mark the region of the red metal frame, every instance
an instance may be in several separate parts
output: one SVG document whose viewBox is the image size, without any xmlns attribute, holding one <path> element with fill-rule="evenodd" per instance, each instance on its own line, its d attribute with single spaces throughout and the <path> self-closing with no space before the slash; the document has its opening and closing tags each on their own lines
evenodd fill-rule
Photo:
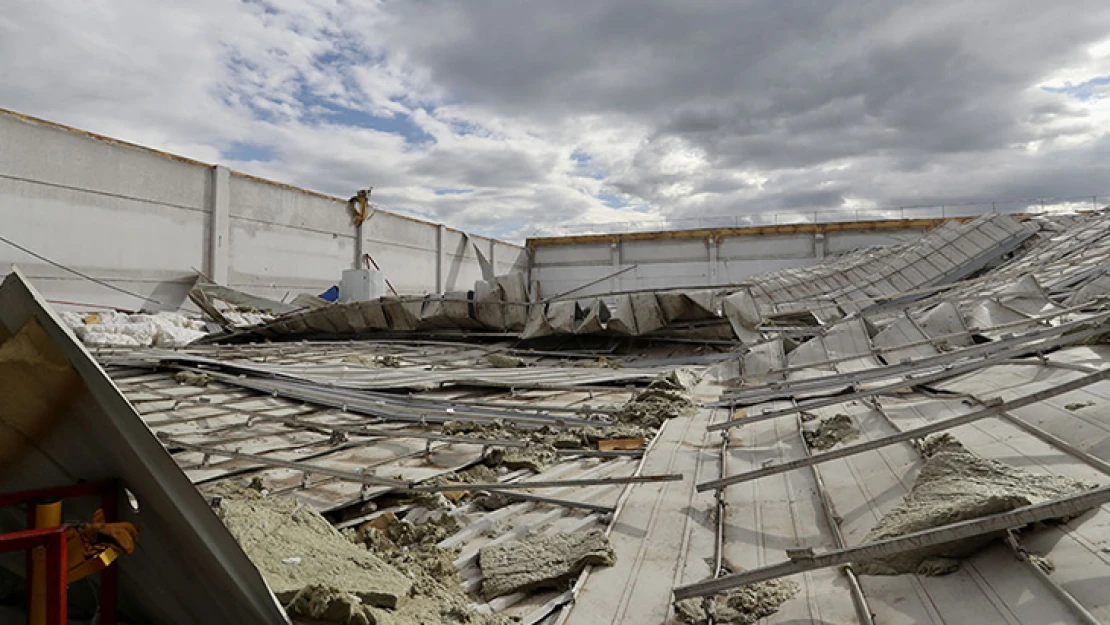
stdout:
<svg viewBox="0 0 1110 625">
<path fill-rule="evenodd" d="M 46 552 L 46 613 L 47 625 L 67 625 L 67 594 L 66 539 L 63 526 L 50 528 L 34 529 L 0 535 L 0 552 L 21 551 L 44 547 Z"/>
<path fill-rule="evenodd" d="M 24 550 L 45 546 L 47 554 L 47 620 L 50 625 L 65 625 L 67 616 L 66 589 L 67 584 L 66 547 L 63 527 L 35 529 L 0 535 L 0 552 Z M 116 520 L 118 484 L 114 481 L 102 481 L 11 493 L 0 493 L 0 507 L 27 505 L 27 523 L 29 528 L 35 528 L 35 504 L 51 500 L 100 495 L 100 508 L 104 511 L 106 523 Z M 100 577 L 99 622 L 104 625 L 116 625 L 117 571 L 116 566 L 110 566 L 99 573 Z M 28 550 L 26 561 L 28 574 L 31 569 L 31 556 Z M 30 589 L 28 585 L 28 600 L 30 596 Z"/>
</svg>

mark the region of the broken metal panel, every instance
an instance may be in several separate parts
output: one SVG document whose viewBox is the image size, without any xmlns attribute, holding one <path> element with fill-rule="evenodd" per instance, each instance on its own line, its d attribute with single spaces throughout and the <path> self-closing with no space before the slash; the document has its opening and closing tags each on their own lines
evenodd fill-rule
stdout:
<svg viewBox="0 0 1110 625">
<path fill-rule="evenodd" d="M 741 289 L 725 297 L 722 304 L 724 313 L 730 323 L 737 338 L 744 342 L 753 342 L 761 338 L 758 329 L 763 320 L 759 305 L 750 288 L 741 288 Z"/>
<path fill-rule="evenodd" d="M 470 313 L 471 291 L 448 292 L 441 296 L 431 295 L 424 298 L 420 318 L 420 327 L 425 328 L 450 328 L 477 329 L 483 327 L 476 319 L 472 318 Z"/>
<path fill-rule="evenodd" d="M 665 326 L 667 322 L 657 300 L 654 292 L 633 293 L 630 297 L 637 335 L 646 335 Z"/>
<path fill-rule="evenodd" d="M 635 315 L 631 297 L 628 295 L 617 295 L 609 306 L 610 318 L 607 324 L 607 329 L 617 334 L 632 335 L 638 334 Z"/>
<path fill-rule="evenodd" d="M 946 345 L 956 347 L 964 347 L 972 344 L 972 339 L 962 316 L 956 306 L 951 302 L 940 303 L 914 318 L 915 322 L 929 338 L 936 339 L 938 345 Z"/>
<path fill-rule="evenodd" d="M 786 357 L 784 351 L 784 345 L 782 339 L 778 339 L 755 345 L 742 358 L 742 372 L 745 379 L 765 377 L 770 372 L 786 368 Z M 781 373 L 772 377 L 781 378 Z"/>
<path fill-rule="evenodd" d="M 1027 506 L 1011 511 L 925 530 L 869 544 L 812 555 L 799 556 L 781 563 L 726 576 L 721 578 L 676 588 L 674 594 L 676 599 L 710 595 L 736 587 L 816 569 L 834 566 L 855 561 L 876 559 L 1023 526 L 1050 519 L 1070 517 L 1110 501 L 1110 487 L 1104 487 L 1072 496 Z"/>
<path fill-rule="evenodd" d="M 996 298 L 986 298 L 972 305 L 965 316 L 967 326 L 979 329 L 978 333 L 995 339 L 1003 333 L 993 332 L 987 329 L 999 326 L 1007 326 L 1007 333 L 1027 331 L 1038 324 L 1029 321 L 1028 325 L 1019 323 L 1028 320 L 1028 316 L 1016 311 L 1001 303 Z"/>
<path fill-rule="evenodd" d="M 405 332 L 416 330 L 419 326 L 419 320 L 423 305 L 422 300 L 403 300 L 392 297 L 382 297 L 381 302 L 389 321 L 390 329 L 394 331 Z"/>
<path fill-rule="evenodd" d="M 598 298 L 589 302 L 577 302 L 576 317 L 579 320 L 575 329 L 575 334 L 591 334 L 603 331 L 607 327 L 607 323 L 610 317 L 608 308 L 603 301 Z"/>
<path fill-rule="evenodd" d="M 299 307 L 278 301 L 252 295 L 248 293 L 220 285 L 207 283 L 199 277 L 197 282 L 189 292 L 189 297 L 195 302 L 200 301 L 210 305 L 215 301 L 221 301 L 236 308 L 245 308 L 275 314 L 281 314 L 295 311 Z"/>
<path fill-rule="evenodd" d="M 841 371 L 851 371 L 877 368 L 882 365 L 874 358 L 870 338 L 870 331 L 864 318 L 855 318 L 842 323 L 838 323 L 830 327 L 823 338 L 830 358 L 840 360 L 836 367 Z"/>
<path fill-rule="evenodd" d="M 527 323 L 521 335 L 521 339 L 530 339 L 553 335 L 554 331 L 548 320 L 547 311 L 549 304 L 541 303 L 537 303 L 531 307 L 528 313 Z"/>
<path fill-rule="evenodd" d="M 1033 275 L 1027 274 L 997 292 L 996 299 L 1007 307 L 1025 315 L 1034 316 L 1049 314 L 1059 310 L 1059 306 L 1050 300 L 1044 290 Z"/>
<path fill-rule="evenodd" d="M 877 334 L 872 339 L 873 345 L 880 350 L 883 360 L 891 364 L 924 357 L 935 356 L 939 351 L 928 342 L 928 337 L 913 319 L 904 313 L 889 323 Z"/>
<path fill-rule="evenodd" d="M 529 319 L 529 307 L 520 304 L 533 301 L 530 297 L 525 275 L 520 272 L 514 272 L 509 274 L 495 278 L 495 282 L 500 288 L 503 294 L 503 298 L 506 303 L 504 311 L 505 329 L 509 331 L 522 331 Z"/>
<path fill-rule="evenodd" d="M 823 337 L 818 336 L 802 343 L 788 353 L 787 358 L 787 362 L 790 367 L 801 367 L 818 363 L 824 363 L 831 358 L 828 351 Z M 835 371 L 835 367 L 830 369 Z"/>
<path fill-rule="evenodd" d="M 357 312 L 361 330 L 385 330 L 389 329 L 389 323 L 385 313 L 384 307 L 380 301 L 359 302 L 345 305 L 351 307 L 351 310 Z M 352 315 L 352 325 L 356 320 Z"/>
<path fill-rule="evenodd" d="M 665 318 L 668 323 L 679 321 L 695 321 L 718 318 L 716 299 L 713 290 L 698 290 L 694 291 L 656 291 L 656 298 Z"/>
<path fill-rule="evenodd" d="M 547 306 L 546 317 L 548 325 L 554 334 L 573 334 L 576 328 L 576 323 L 577 303 L 572 300 L 567 300 L 563 301 L 556 301 L 550 302 Z"/>
<path fill-rule="evenodd" d="M 493 281 L 476 281 L 474 295 L 474 307 L 476 319 L 483 325 L 488 328 L 500 331 L 505 329 L 505 316 L 504 293 L 500 285 Z"/>
<path fill-rule="evenodd" d="M 45 341 L 39 348 L 57 352 L 79 381 L 68 405 L 57 412 L 55 426 L 39 434 L 33 446 L 27 448 L 15 467 L 7 466 L 0 474 L 0 488 L 7 491 L 51 487 L 86 480 L 118 479 L 138 499 L 138 512 L 121 505 L 121 519 L 138 524 L 142 533 L 135 552 L 119 561 L 120 613 L 130 621 L 207 624 L 221 622 L 254 623 L 280 623 L 289 622 L 267 586 L 234 539 L 99 366 L 47 306 L 17 268 L 0 287 L 0 323 L 10 336 L 32 323 L 42 328 Z M 9 396 L 1 419 L 12 418 L 14 407 Z"/>
</svg>

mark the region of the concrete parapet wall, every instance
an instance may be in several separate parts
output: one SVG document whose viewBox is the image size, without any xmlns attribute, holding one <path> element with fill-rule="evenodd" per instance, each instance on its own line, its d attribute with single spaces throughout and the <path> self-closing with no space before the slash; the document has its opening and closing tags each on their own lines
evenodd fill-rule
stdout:
<svg viewBox="0 0 1110 625">
<path fill-rule="evenodd" d="M 919 238 L 944 220 L 896 220 L 891 221 L 829 224 L 806 224 L 751 228 L 712 229 L 614 235 L 588 235 L 529 239 L 527 245 L 532 252 L 531 278 L 538 282 L 543 296 L 550 297 L 630 267 L 634 269 L 575 293 L 578 297 L 626 291 L 664 289 L 679 286 L 692 288 L 726 286 L 743 283 L 748 277 L 786 268 L 810 266 L 823 261 L 826 257 L 866 247 L 905 243 Z"/>
<path fill-rule="evenodd" d="M 471 289 L 482 273 L 470 239 L 493 264 L 497 273 L 527 270 L 524 248 L 389 212 L 375 211 L 359 231 L 352 223 L 345 200 L 281 184 L 36 119 L 0 110 L 0 236 L 51 260 L 172 308 L 185 304 L 185 294 L 198 269 L 223 284 L 258 295 L 279 299 L 302 292 L 317 293 L 339 282 L 343 270 L 358 265 L 360 253 L 370 253 L 400 293 L 415 294 Z M 0 266 L 19 265 L 48 299 L 139 309 L 143 301 L 81 278 L 0 241 Z"/>
</svg>

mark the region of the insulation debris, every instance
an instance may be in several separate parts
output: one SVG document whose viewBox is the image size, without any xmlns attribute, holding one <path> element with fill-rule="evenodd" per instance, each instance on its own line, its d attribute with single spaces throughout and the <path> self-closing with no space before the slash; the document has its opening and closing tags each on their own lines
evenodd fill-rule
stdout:
<svg viewBox="0 0 1110 625">
<path fill-rule="evenodd" d="M 524 447 L 496 447 L 491 449 L 485 460 L 488 465 L 496 467 L 504 467 L 511 470 L 527 469 L 536 473 L 544 471 L 557 457 L 555 450 L 552 446 L 541 444 L 530 444 Z"/>
<path fill-rule="evenodd" d="M 607 536 L 600 530 L 534 536 L 518 541 L 511 541 L 484 547 L 479 551 L 479 564 L 482 574 L 482 595 L 487 600 L 512 593 L 529 591 L 541 588 L 558 588 L 566 583 L 588 565 L 612 566 L 615 562 L 615 554 Z"/>
<path fill-rule="evenodd" d="M 791 580 L 777 579 L 748 585 L 714 596 L 707 601 L 702 598 L 685 599 L 675 603 L 675 611 L 679 620 L 690 625 L 709 625 L 711 614 L 713 623 L 732 625 L 749 625 L 777 612 L 781 605 L 795 596 L 800 590 L 799 585 Z"/>
<path fill-rule="evenodd" d="M 845 414 L 836 414 L 831 418 L 816 422 L 816 427 L 803 429 L 803 435 L 810 448 L 822 451 L 830 449 L 839 443 L 852 441 L 858 437 L 859 431 L 849 416 Z"/>
<path fill-rule="evenodd" d="M 208 374 L 189 371 L 179 371 L 173 375 L 175 380 L 182 384 L 200 387 L 206 387 L 211 382 L 211 378 Z"/>
<path fill-rule="evenodd" d="M 452 516 L 443 515 L 417 523 L 397 519 L 391 515 L 384 515 L 386 519 L 381 528 L 367 523 L 356 532 L 347 534 L 356 542 L 364 546 L 413 581 L 408 597 L 394 610 L 370 608 L 368 612 L 378 623 L 396 625 L 508 625 L 517 621 L 510 617 L 482 613 L 472 609 L 473 600 L 464 592 L 454 561 L 459 557 L 459 548 L 438 548 L 437 543 L 458 531 L 460 525 Z"/>
<path fill-rule="evenodd" d="M 391 355 L 368 356 L 362 355 L 353 355 L 344 358 L 342 362 L 361 365 L 370 368 L 397 368 L 402 366 L 400 359 L 395 356 Z"/>
<path fill-rule="evenodd" d="M 677 370 L 669 374 L 656 378 L 647 388 L 625 404 L 615 416 L 616 420 L 622 423 L 637 425 L 648 428 L 658 428 L 666 420 L 685 415 L 694 409 L 695 405 L 686 392 L 696 384 L 696 380 L 687 371 Z"/>
<path fill-rule="evenodd" d="M 268 497 L 252 489 L 241 488 L 225 483 L 214 494 L 214 510 L 261 573 L 280 601 L 289 602 L 305 587 L 312 585 L 338 589 L 356 597 L 365 605 L 395 608 L 413 586 L 410 579 L 369 551 L 350 542 L 318 513 L 292 498 Z M 296 563 L 284 563 L 292 558 L 300 558 Z"/>
<path fill-rule="evenodd" d="M 625 365 L 621 359 L 612 358 L 612 359 L 602 356 L 595 360 L 579 360 L 572 365 L 579 368 L 606 368 L 619 369 Z"/>
<path fill-rule="evenodd" d="M 358 597 L 336 588 L 312 583 L 296 593 L 286 606 L 287 612 L 293 615 L 308 617 L 322 621 L 344 625 L 374 625 L 377 621 L 362 605 Z"/>
<path fill-rule="evenodd" d="M 491 353 L 486 356 L 487 361 L 493 368 L 516 368 L 525 367 L 526 363 L 520 358 L 497 353 Z"/>
<path fill-rule="evenodd" d="M 610 425 L 606 424 L 592 427 L 568 428 L 558 429 L 550 427 L 525 428 L 499 420 L 488 423 L 479 423 L 468 421 L 452 421 L 443 425 L 444 434 L 457 435 L 463 434 L 477 438 L 518 440 L 559 449 L 593 449 L 602 440 L 626 438 L 646 438 L 649 434 L 649 430 L 639 425 L 620 423 Z"/>
<path fill-rule="evenodd" d="M 136 347 L 183 347 L 206 335 L 204 322 L 175 313 L 161 312 L 154 314 L 128 314 L 109 311 L 103 311 L 90 315 L 66 312 L 60 314 L 65 323 L 85 345 L 98 347 L 111 346 Z"/>
<path fill-rule="evenodd" d="M 926 461 L 910 492 L 899 506 L 887 513 L 861 542 L 869 543 L 931 528 L 1012 510 L 1027 505 L 1060 498 L 1093 488 L 1097 485 L 1052 475 L 1035 474 L 992 460 L 980 458 L 968 450 L 948 433 L 926 439 L 921 448 Z M 882 575 L 910 574 L 943 575 L 958 569 L 960 559 L 969 556 L 996 537 L 987 535 L 930 548 L 897 554 L 888 558 L 856 563 L 856 571 L 861 574 Z"/>
</svg>

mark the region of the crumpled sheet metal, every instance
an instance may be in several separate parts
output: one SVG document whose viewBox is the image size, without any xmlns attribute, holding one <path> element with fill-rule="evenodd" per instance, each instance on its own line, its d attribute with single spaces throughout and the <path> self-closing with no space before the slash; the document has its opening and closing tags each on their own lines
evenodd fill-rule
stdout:
<svg viewBox="0 0 1110 625">
<path fill-rule="evenodd" d="M 119 590 L 121 619 L 131 622 L 172 623 L 181 625 L 218 623 L 267 624 L 289 622 L 264 580 L 216 515 L 97 363 L 16 268 L 0 286 L 0 336 L 11 336 L 30 325 L 41 327 L 39 353 L 53 352 L 75 376 L 74 398 L 55 413 L 55 423 L 39 435 L 14 466 L 0 468 L 0 491 L 15 491 L 59 486 L 81 479 L 92 481 L 118 479 L 138 500 L 138 511 L 131 510 L 120 492 L 120 520 L 132 522 L 142 528 L 137 550 L 119 561 Z M 91 514 L 92 510 L 82 511 L 83 502 L 79 498 L 67 503 L 73 515 Z M 16 404 L 6 405 L 0 419 L 12 417 Z"/>
<path fill-rule="evenodd" d="M 888 364 L 898 364 L 904 361 L 936 355 L 938 351 L 933 345 L 928 342 L 928 337 L 922 329 L 908 315 L 903 314 L 892 321 L 881 329 L 872 339 L 873 346 L 881 351 L 882 359 Z"/>
<path fill-rule="evenodd" d="M 1032 234 L 1032 230 L 1005 215 L 988 215 L 967 223 L 948 222 L 916 242 L 855 252 L 808 268 L 791 268 L 759 276 L 748 285 L 721 292 L 710 289 L 644 291 L 607 296 L 603 305 L 598 299 L 539 301 L 529 290 L 525 274 L 518 272 L 478 282 L 474 291 L 411 299 L 384 298 L 379 302 L 391 332 L 409 332 L 432 329 L 482 329 L 495 332 L 520 332 L 523 339 L 557 335 L 610 334 L 641 337 L 686 323 L 727 318 L 734 337 L 747 344 L 761 340 L 760 325 L 782 315 L 806 314 L 826 326 L 847 315 L 864 313 L 873 305 L 909 301 L 925 295 L 915 290 L 962 279 L 1009 252 Z M 359 328 L 355 314 L 345 314 L 338 305 L 299 314 L 247 332 L 268 338 L 282 336 L 290 327 L 295 333 L 353 335 L 380 329 L 381 321 L 377 315 Z M 1022 310 L 1039 305 L 1040 286 L 1024 282 L 1002 295 Z M 688 328 L 691 336 L 717 338 L 719 330 L 707 331 L 693 324 Z"/>
<path fill-rule="evenodd" d="M 821 311 L 820 317 L 827 319 L 831 316 L 830 305 L 845 313 L 865 311 L 869 306 L 887 301 L 910 301 L 921 295 L 906 295 L 907 291 L 954 282 L 974 273 L 1016 248 L 1033 234 L 1033 230 L 1006 215 L 984 215 L 968 223 L 949 222 L 916 241 L 902 245 L 866 250 L 811 267 L 787 269 L 753 279 L 751 288 L 764 318 L 775 313 L 803 310 Z M 839 289 L 829 289 L 830 283 L 840 285 Z"/>
</svg>

